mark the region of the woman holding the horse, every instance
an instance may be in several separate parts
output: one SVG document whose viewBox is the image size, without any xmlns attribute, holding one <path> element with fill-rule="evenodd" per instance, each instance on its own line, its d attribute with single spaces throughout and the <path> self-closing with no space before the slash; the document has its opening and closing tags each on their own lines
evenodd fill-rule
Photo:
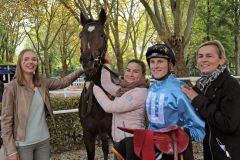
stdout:
<svg viewBox="0 0 240 160">
<path fill-rule="evenodd" d="M 3 144 L 8 160 L 50 160 L 50 154 L 49 133 L 45 115 L 49 114 L 53 119 L 53 112 L 50 105 L 50 101 L 49 90 L 59 89 L 67 87 L 83 73 L 83 71 L 79 69 L 65 77 L 60 79 L 45 78 L 39 75 L 38 68 L 38 60 L 36 52 L 31 49 L 25 49 L 19 54 L 18 58 L 15 76 L 13 80 L 7 85 L 4 91 L 2 105 L 1 123 Z"/>
<path fill-rule="evenodd" d="M 94 84 L 93 91 L 94 95 L 101 106 L 104 110 L 109 113 L 113 113 L 112 126 L 112 135 L 115 145 L 121 140 L 132 135 L 123 132 L 117 128 L 119 126 L 133 128 L 144 128 L 145 103 L 146 98 L 147 94 L 148 80 L 145 79 L 145 75 L 146 69 L 145 65 L 142 61 L 135 59 L 128 61 L 128 63 L 123 77 L 120 81 L 120 85 L 115 85 L 117 84 L 112 83 L 109 71 L 103 68 L 102 70 L 101 81 L 103 88 L 111 95 L 115 96 L 115 100 L 110 100 L 101 88 Z M 87 82 L 86 86 L 89 87 L 89 82 Z"/>
<path fill-rule="evenodd" d="M 148 130 L 152 131 L 157 130 L 168 127 L 173 125 L 177 125 L 186 132 L 187 132 L 190 138 L 190 142 L 187 148 L 183 153 L 184 159 L 192 160 L 193 158 L 192 148 L 191 144 L 191 140 L 200 141 L 202 140 L 205 134 L 204 129 L 204 123 L 196 113 L 191 105 L 190 99 L 181 91 L 181 87 L 185 86 L 185 83 L 175 78 L 175 76 L 171 73 L 172 69 L 175 64 L 175 54 L 171 48 L 164 44 L 157 44 L 148 48 L 146 55 L 146 59 L 150 68 L 153 79 L 155 80 L 148 90 L 148 94 L 146 102 L 146 107 L 148 122 Z M 132 154 L 137 149 L 133 147 L 137 141 L 133 142 L 133 138 L 127 138 L 119 143 L 119 148 L 116 148 L 123 157 L 128 160 L 140 159 L 140 155 Z M 154 146 L 144 146 L 148 148 L 152 147 L 153 151 L 151 152 L 141 154 L 142 158 L 144 159 L 143 155 L 147 154 L 153 158 L 166 160 L 167 159 L 173 159 L 173 156 L 168 155 L 163 153 L 158 150 L 154 150 Z M 146 138 L 147 143 L 149 138 Z M 137 139 L 135 136 L 135 140 Z M 141 137 L 137 137 L 140 138 L 141 141 Z"/>
<path fill-rule="evenodd" d="M 240 115 L 239 117 L 240 109 L 240 87 L 239 82 L 235 78 L 231 76 L 227 68 L 226 63 L 226 57 L 224 48 L 220 42 L 215 40 L 216 41 L 208 41 L 200 45 L 197 51 L 197 66 L 201 73 L 201 77 L 193 88 L 183 88 L 182 90 L 192 101 L 192 103 L 196 110 L 206 122 L 206 135 L 203 142 L 204 154 L 204 160 L 226 160 L 230 159 L 235 160 L 239 159 L 240 155 L 239 151 L 240 145 Z"/>
</svg>

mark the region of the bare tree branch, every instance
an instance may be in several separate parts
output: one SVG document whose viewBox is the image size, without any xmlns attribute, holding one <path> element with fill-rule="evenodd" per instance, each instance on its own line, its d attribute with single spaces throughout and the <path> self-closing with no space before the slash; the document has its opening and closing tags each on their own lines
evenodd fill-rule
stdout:
<svg viewBox="0 0 240 160">
<path fill-rule="evenodd" d="M 167 34 L 171 34 L 169 33 L 171 32 L 168 24 L 168 20 L 166 12 L 166 7 L 164 1 L 165 0 L 160 0 L 161 7 L 163 16 L 163 25 L 165 26 Z"/>
<path fill-rule="evenodd" d="M 196 0 L 191 0 L 188 8 L 187 20 L 186 24 L 187 23 L 184 33 L 185 41 L 184 39 L 184 44 L 187 45 L 189 43 L 191 35 L 191 28 L 193 23 L 195 10 L 196 10 L 197 3 Z"/>
<path fill-rule="evenodd" d="M 81 23 L 80 17 L 79 16 L 77 12 L 74 11 L 76 10 L 74 10 L 63 0 L 59 0 L 72 14 L 79 23 Z"/>
</svg>

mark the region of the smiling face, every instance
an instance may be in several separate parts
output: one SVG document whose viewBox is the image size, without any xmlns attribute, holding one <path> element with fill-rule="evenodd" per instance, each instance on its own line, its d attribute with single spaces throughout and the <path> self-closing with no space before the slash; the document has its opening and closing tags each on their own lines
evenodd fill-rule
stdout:
<svg viewBox="0 0 240 160">
<path fill-rule="evenodd" d="M 151 58 L 149 62 L 151 72 L 155 80 L 156 79 L 160 79 L 167 75 L 169 72 L 171 66 L 171 62 L 170 64 L 169 61 L 165 58 Z"/>
<path fill-rule="evenodd" d="M 216 70 L 217 69 L 219 65 L 223 65 L 225 63 L 225 59 L 219 56 L 218 52 L 219 52 L 217 47 L 214 45 L 208 45 L 201 47 L 198 51 L 197 59 L 197 63 L 198 69 L 199 69 L 201 73 L 209 74 Z"/>
<path fill-rule="evenodd" d="M 143 69 L 142 68 L 138 63 L 132 62 L 128 64 L 124 74 L 124 79 L 129 83 L 131 83 L 139 80 L 144 79 Z"/>
<path fill-rule="evenodd" d="M 37 66 L 37 55 L 31 51 L 29 51 L 25 52 L 22 56 L 21 67 L 24 74 L 34 74 L 35 70 L 36 72 Z"/>
</svg>

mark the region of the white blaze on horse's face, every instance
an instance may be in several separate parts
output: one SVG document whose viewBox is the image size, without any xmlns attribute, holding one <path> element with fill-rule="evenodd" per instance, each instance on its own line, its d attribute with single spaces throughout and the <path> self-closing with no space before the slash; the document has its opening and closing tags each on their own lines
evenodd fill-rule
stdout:
<svg viewBox="0 0 240 160">
<path fill-rule="evenodd" d="M 88 44 L 88 49 L 92 48 L 91 47 L 89 41 Z"/>
<path fill-rule="evenodd" d="M 91 32 L 95 30 L 95 26 L 89 26 L 88 29 L 89 32 Z"/>
<path fill-rule="evenodd" d="M 91 32 L 95 30 L 95 26 L 89 26 L 87 30 L 89 31 L 87 32 Z M 88 49 L 92 48 L 91 47 L 89 41 L 88 44 Z"/>
</svg>

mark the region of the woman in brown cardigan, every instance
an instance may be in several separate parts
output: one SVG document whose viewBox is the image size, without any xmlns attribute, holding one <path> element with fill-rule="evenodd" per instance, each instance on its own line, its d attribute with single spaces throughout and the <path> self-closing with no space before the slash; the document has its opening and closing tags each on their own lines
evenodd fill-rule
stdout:
<svg viewBox="0 0 240 160">
<path fill-rule="evenodd" d="M 50 101 L 49 90 L 64 88 L 68 86 L 81 75 L 83 71 L 79 69 L 69 75 L 65 77 L 60 79 L 56 79 L 40 77 L 38 71 L 38 61 L 37 54 L 33 50 L 29 49 L 25 49 L 19 54 L 16 68 L 15 79 L 10 82 L 6 87 L 3 95 L 1 121 L 3 145 L 7 156 L 9 160 L 49 160 L 50 158 L 49 132 L 45 117 L 46 114 L 50 114 L 51 117 L 53 117 L 53 112 L 50 106 Z"/>
</svg>

